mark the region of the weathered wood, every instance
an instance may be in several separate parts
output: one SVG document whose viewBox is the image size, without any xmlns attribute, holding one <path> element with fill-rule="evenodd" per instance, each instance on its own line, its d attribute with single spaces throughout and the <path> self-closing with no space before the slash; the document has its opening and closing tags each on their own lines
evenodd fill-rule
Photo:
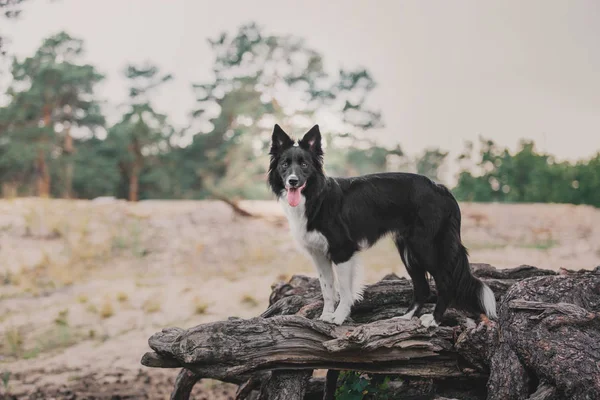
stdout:
<svg viewBox="0 0 600 400">
<path fill-rule="evenodd" d="M 578 399 L 600 399 L 600 326 L 598 314 L 600 310 L 600 274 L 586 273 L 534 278 L 519 282 L 511 287 L 500 307 L 497 344 L 492 352 L 490 378 L 488 383 L 489 399 L 515 400 L 525 398 L 532 393 L 530 387 L 535 386 L 538 381 L 544 381 L 543 385 L 554 387 L 559 398 Z"/>
<path fill-rule="evenodd" d="M 237 399 L 257 398 L 259 390 L 263 397 L 285 383 L 296 393 L 303 390 L 307 399 L 332 398 L 339 370 L 351 370 L 404 377 L 402 381 L 391 382 L 395 398 L 410 398 L 409 387 L 423 389 L 422 382 L 431 382 L 433 389 L 429 396 L 470 399 L 506 399 L 530 399 L 589 398 L 582 393 L 600 394 L 600 380 L 593 381 L 600 373 L 600 282 L 600 271 L 563 271 L 559 274 L 529 266 L 498 270 L 486 264 L 471 264 L 473 271 L 493 289 L 501 305 L 498 322 L 477 324 L 466 315 L 453 309 L 447 311 L 441 328 L 424 328 L 416 317 L 408 321 L 390 318 L 403 314 L 412 299 L 412 284 L 408 280 L 391 275 L 366 288 L 363 300 L 353 308 L 350 320 L 340 327 L 315 320 L 321 312 L 322 300 L 318 280 L 300 275 L 272 286 L 269 308 L 259 317 L 246 320 L 232 319 L 201 325 L 188 330 L 169 328 L 152 336 L 148 342 L 154 351 L 143 356 L 142 364 L 155 367 L 185 367 L 196 377 L 210 378 L 241 384 Z M 305 378 L 314 369 L 328 369 L 329 379 Z M 433 293 L 430 302 L 435 301 L 435 285 L 431 284 Z M 434 304 L 428 303 L 424 310 L 431 310 Z"/>
<path fill-rule="evenodd" d="M 268 381 L 271 377 L 271 371 L 262 371 L 255 374 L 249 379 L 245 382 L 239 385 L 238 389 L 236 393 L 236 400 L 244 400 L 250 397 L 252 393 L 252 391 L 261 389 L 263 384 Z"/>
<path fill-rule="evenodd" d="M 273 371 L 273 373 L 261 392 L 259 400 L 301 400 L 304 398 L 309 380 L 312 374 L 312 370 L 304 371 Z"/>
<path fill-rule="evenodd" d="M 297 316 L 278 316 L 271 318 L 254 318 L 246 320 L 238 319 L 205 324 L 186 331 L 173 328 L 154 334 L 149 340 L 149 345 L 159 357 L 166 360 L 165 367 L 173 367 L 173 360 L 179 361 L 181 367 L 185 367 L 206 378 L 227 379 L 233 375 L 248 374 L 262 370 L 293 369 L 354 369 L 368 372 L 391 373 L 412 376 L 445 378 L 462 376 L 463 372 L 456 366 L 456 356 L 451 350 L 453 345 L 454 329 L 450 327 L 428 328 L 422 326 L 417 318 L 408 321 L 399 319 L 384 320 L 355 327 L 348 325 L 338 326 Z"/>
<path fill-rule="evenodd" d="M 347 323 L 366 323 L 402 315 L 405 313 L 412 300 L 413 287 L 410 280 L 391 274 L 373 285 L 368 285 L 365 289 L 362 301 L 353 306 L 351 315 Z M 322 300 L 320 286 L 317 278 L 295 275 L 287 282 L 281 282 L 273 285 L 270 300 L 269 307 L 261 316 L 266 318 L 276 315 L 288 315 L 297 314 L 302 310 L 301 315 L 312 319 L 318 317 L 322 311 Z M 555 276 L 556 272 L 525 265 L 510 269 L 496 269 L 488 264 L 470 264 L 474 274 L 484 280 L 494 292 L 497 300 L 501 299 L 511 285 L 521 279 L 539 276 Z M 436 290 L 435 283 L 431 281 L 432 294 L 429 300 L 430 305 L 436 302 Z M 454 319 L 458 314 L 450 313 L 445 316 L 449 320 L 445 323 L 452 325 L 458 323 Z"/>
<path fill-rule="evenodd" d="M 556 389 L 550 385 L 545 382 L 540 382 L 540 383 L 535 393 L 532 394 L 527 400 L 559 400 L 559 397 L 557 396 Z"/>
<path fill-rule="evenodd" d="M 194 387 L 197 382 L 201 380 L 200 376 L 187 369 L 183 368 L 178 375 L 176 379 L 175 386 L 170 398 L 172 400 L 188 400 Z"/>
</svg>

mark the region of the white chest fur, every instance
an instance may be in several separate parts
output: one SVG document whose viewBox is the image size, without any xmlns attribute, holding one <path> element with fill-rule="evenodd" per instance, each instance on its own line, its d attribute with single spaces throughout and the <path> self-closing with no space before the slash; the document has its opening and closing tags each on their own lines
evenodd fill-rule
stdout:
<svg viewBox="0 0 600 400">
<path fill-rule="evenodd" d="M 321 233 L 315 230 L 308 232 L 307 229 L 307 219 L 305 213 L 305 206 L 306 200 L 304 196 L 301 196 L 301 200 L 299 205 L 295 207 L 290 207 L 284 194 L 279 201 L 287 217 L 289 224 L 291 233 L 297 243 L 301 249 L 309 253 L 313 253 L 317 252 L 322 254 L 326 254 L 328 250 L 328 243 L 326 237 Z"/>
</svg>

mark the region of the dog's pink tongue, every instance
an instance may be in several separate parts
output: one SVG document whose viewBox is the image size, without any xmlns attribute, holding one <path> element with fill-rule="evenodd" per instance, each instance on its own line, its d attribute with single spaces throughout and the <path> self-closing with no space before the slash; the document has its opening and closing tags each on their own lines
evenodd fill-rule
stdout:
<svg viewBox="0 0 600 400">
<path fill-rule="evenodd" d="M 289 188 L 287 191 L 287 199 L 290 206 L 295 207 L 299 205 L 301 198 L 301 192 L 300 188 Z"/>
</svg>

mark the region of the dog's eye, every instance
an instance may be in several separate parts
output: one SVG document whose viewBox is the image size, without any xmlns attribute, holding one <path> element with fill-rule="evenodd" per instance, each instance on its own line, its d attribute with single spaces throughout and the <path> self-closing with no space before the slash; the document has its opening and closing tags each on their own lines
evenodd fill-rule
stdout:
<svg viewBox="0 0 600 400">
<path fill-rule="evenodd" d="M 302 162 L 301 165 L 302 168 L 307 168 L 308 166 L 309 165 L 305 162 Z"/>
<path fill-rule="evenodd" d="M 286 162 L 282 163 L 282 167 L 285 168 L 289 167 L 288 166 L 288 164 L 289 163 Z"/>
</svg>

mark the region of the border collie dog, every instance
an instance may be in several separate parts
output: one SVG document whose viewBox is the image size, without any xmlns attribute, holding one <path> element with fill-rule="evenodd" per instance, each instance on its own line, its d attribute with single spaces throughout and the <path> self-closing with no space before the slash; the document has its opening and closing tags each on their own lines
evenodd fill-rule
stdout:
<svg viewBox="0 0 600 400">
<path fill-rule="evenodd" d="M 346 320 L 354 303 L 362 298 L 361 268 L 357 256 L 360 251 L 366 249 L 388 234 L 392 236 L 400 256 L 413 282 L 414 294 L 412 304 L 401 318 L 408 319 L 419 313 L 430 292 L 426 272 L 435 280 L 438 294 L 434 313 L 420 316 L 421 323 L 426 326 L 437 326 L 450 303 L 469 312 L 496 317 L 496 303 L 492 289 L 471 274 L 467 252 L 460 239 L 461 215 L 458 203 L 447 188 L 421 175 L 408 173 L 381 173 L 349 178 L 334 178 L 326 176 L 323 169 L 323 155 L 319 126 L 315 125 L 297 143 L 285 133 L 279 125 L 275 125 L 272 137 L 268 183 L 284 209 L 293 237 L 312 260 L 317 268 L 324 304 L 321 320 L 340 325 Z"/>
</svg>

